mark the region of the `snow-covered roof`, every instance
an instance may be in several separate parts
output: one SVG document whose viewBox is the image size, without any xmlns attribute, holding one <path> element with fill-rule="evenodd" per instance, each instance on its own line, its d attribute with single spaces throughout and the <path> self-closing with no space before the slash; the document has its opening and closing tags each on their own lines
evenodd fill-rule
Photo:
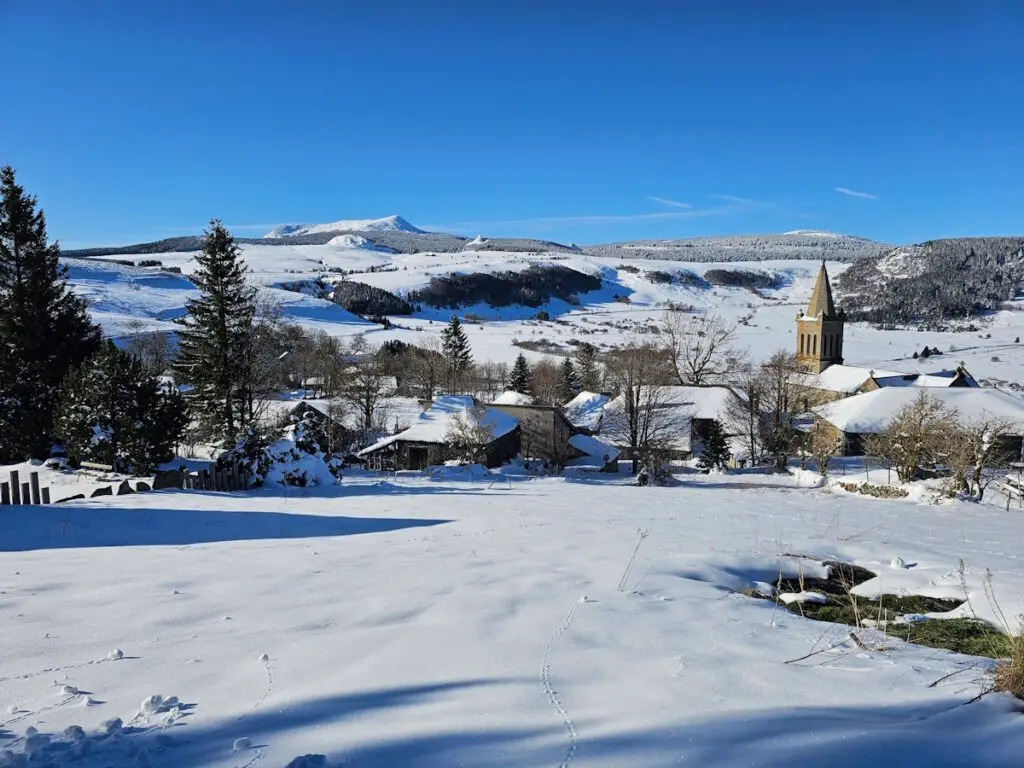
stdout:
<svg viewBox="0 0 1024 768">
<path fill-rule="evenodd" d="M 727 417 L 727 408 L 732 390 L 723 386 L 680 386 L 659 386 L 657 394 L 657 402 L 660 406 L 677 408 L 685 412 L 688 419 L 717 419 L 725 421 Z M 609 406 L 623 401 L 620 394 Z"/>
<path fill-rule="evenodd" d="M 728 388 L 719 386 L 700 387 L 692 386 L 659 386 L 656 393 L 641 392 L 640 399 L 646 402 L 648 397 L 652 398 L 655 406 L 663 415 L 658 417 L 659 428 L 665 432 L 675 450 L 691 451 L 691 427 L 693 419 L 716 419 L 724 423 L 729 421 L 727 406 L 732 392 Z M 604 410 L 606 415 L 602 433 L 623 445 L 626 429 L 623 419 L 624 398 L 621 394 L 606 405 Z"/>
<path fill-rule="evenodd" d="M 578 428 L 584 428 L 596 431 L 600 426 L 603 410 L 610 400 L 609 396 L 587 391 L 582 391 L 564 406 L 565 414 L 572 425 Z"/>
<path fill-rule="evenodd" d="M 902 377 L 904 374 L 892 371 L 836 364 L 829 366 L 819 374 L 796 374 L 796 383 L 805 387 L 849 394 L 855 393 L 862 386 L 874 375 L 875 379 L 882 378 Z"/>
<path fill-rule="evenodd" d="M 511 390 L 507 390 L 496 397 L 491 403 L 495 405 L 534 405 L 534 398 L 529 395 Z"/>
<path fill-rule="evenodd" d="M 926 373 L 913 373 L 890 377 L 881 377 L 876 374 L 876 379 L 881 387 L 952 387 L 961 371 L 955 369 Z M 978 385 L 968 373 L 963 372 L 968 386 L 977 387 Z"/>
<path fill-rule="evenodd" d="M 812 409 L 817 416 L 842 431 L 851 434 L 876 434 L 883 431 L 895 415 L 904 407 L 912 403 L 922 393 L 911 387 L 888 387 L 846 398 Z M 980 419 L 986 416 L 1010 420 L 1020 425 L 1024 435 L 1024 401 L 1001 390 L 959 387 L 955 388 L 936 388 L 926 394 L 957 410 L 966 419 Z"/>
<path fill-rule="evenodd" d="M 449 395 L 436 398 L 428 409 L 420 414 L 411 427 L 397 434 L 386 437 L 359 452 L 360 456 L 377 451 L 395 442 L 444 443 L 451 428 L 457 418 L 470 419 L 473 411 L 478 405 L 472 396 Z M 484 407 L 481 423 L 490 428 L 493 439 L 502 436 L 516 429 L 519 423 L 515 418 L 494 408 Z"/>
<path fill-rule="evenodd" d="M 580 434 L 569 437 L 569 444 L 585 455 L 568 461 L 570 466 L 581 467 L 597 467 L 602 468 L 618 457 L 620 453 L 619 449 L 594 437 Z"/>
</svg>

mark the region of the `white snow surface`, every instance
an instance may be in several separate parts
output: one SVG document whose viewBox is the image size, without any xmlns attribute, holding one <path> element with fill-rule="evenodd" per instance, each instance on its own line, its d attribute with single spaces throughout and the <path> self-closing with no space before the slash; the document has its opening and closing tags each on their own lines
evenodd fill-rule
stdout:
<svg viewBox="0 0 1024 768">
<path fill-rule="evenodd" d="M 534 399 L 529 395 L 511 390 L 507 390 L 496 397 L 491 404 L 500 405 L 533 405 Z"/>
<path fill-rule="evenodd" d="M 1024 594 L 1024 516 L 995 505 L 878 500 L 799 487 L 800 478 L 738 473 L 731 476 L 684 475 L 674 488 L 636 488 L 617 478 L 522 480 L 506 484 L 402 478 L 395 485 L 349 476 L 339 488 L 261 490 L 247 494 L 166 491 L 37 508 L 7 507 L 0 545 L 0 600 L 5 650 L 0 656 L 0 706 L 0 751 L 41 753 L 31 763 L 88 768 L 139 765 L 223 768 L 284 766 L 304 755 L 322 755 L 329 766 L 656 768 L 669 765 L 730 766 L 1019 766 L 1024 746 L 1023 705 L 1000 693 L 964 706 L 984 685 L 985 661 L 887 639 L 885 653 L 856 648 L 846 627 L 811 621 L 738 591 L 821 569 L 778 553 L 847 559 L 880 574 L 857 589 L 963 595 L 956 563 L 963 558 L 968 593 L 979 616 L 993 618 L 982 588 L 986 570 L 1006 614 L 1020 613 Z M 907 562 L 904 570 L 888 568 L 894 550 Z M 106 660 L 113 647 L 124 648 L 123 658 Z M 80 692 L 64 694 L 52 681 Z"/>
<path fill-rule="evenodd" d="M 911 404 L 923 393 L 919 389 L 907 387 L 888 387 L 842 399 L 811 409 L 821 418 L 847 433 L 876 434 L 884 430 L 895 415 L 903 408 Z M 981 420 L 988 416 L 1007 420 L 1021 429 L 1018 434 L 1024 433 L 1024 400 L 999 389 L 965 388 L 932 388 L 925 394 L 956 410 L 964 417 L 973 420 Z"/>
</svg>

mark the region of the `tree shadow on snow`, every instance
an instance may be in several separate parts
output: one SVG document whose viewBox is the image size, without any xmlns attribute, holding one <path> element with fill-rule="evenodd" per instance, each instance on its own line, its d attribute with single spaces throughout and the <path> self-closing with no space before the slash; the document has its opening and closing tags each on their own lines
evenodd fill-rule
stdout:
<svg viewBox="0 0 1024 768">
<path fill-rule="evenodd" d="M 152 545 L 184 545 L 236 541 L 333 537 L 384 532 L 450 523 L 449 519 L 377 518 L 307 515 L 276 512 L 240 510 L 167 509 L 140 507 L 114 507 L 97 504 L 6 508 L 3 533 L 0 537 L 0 553 L 52 549 Z"/>
<path fill-rule="evenodd" d="M 826 765 L 830 768 L 894 768 L 912 765 L 984 768 L 1019 766 L 1024 740 L 1020 704 L 1007 696 L 993 696 L 963 707 L 964 697 L 869 707 L 843 706 L 747 710 L 713 718 L 686 719 L 669 728 L 624 729 L 611 720 L 595 723 L 579 712 L 572 713 L 578 738 L 573 749 L 558 715 L 552 708 L 550 726 L 529 728 L 516 724 L 515 713 L 509 713 L 508 727 L 476 727 L 472 717 L 451 720 L 449 726 L 424 732 L 416 727 L 416 711 L 390 712 L 399 707 L 429 706 L 432 701 L 480 686 L 514 684 L 539 687 L 536 680 L 469 680 L 326 696 L 285 707 L 252 713 L 243 719 L 177 729 L 173 745 L 139 743 L 139 748 L 165 753 L 161 761 L 200 768 L 221 764 L 235 738 L 249 738 L 253 744 L 269 746 L 268 765 L 284 765 L 295 754 L 281 754 L 280 742 L 302 743 L 302 733 L 316 736 L 303 751 L 327 754 L 327 766 L 353 765 L 398 768 L 446 768 L 457 765 L 515 768 L 572 762 L 584 765 L 653 768 L 682 763 L 717 768 L 756 764 L 764 768 L 791 768 L 795 765 Z M 351 740 L 352 729 L 331 743 L 330 726 L 359 717 L 389 722 L 393 737 L 361 742 Z"/>
</svg>

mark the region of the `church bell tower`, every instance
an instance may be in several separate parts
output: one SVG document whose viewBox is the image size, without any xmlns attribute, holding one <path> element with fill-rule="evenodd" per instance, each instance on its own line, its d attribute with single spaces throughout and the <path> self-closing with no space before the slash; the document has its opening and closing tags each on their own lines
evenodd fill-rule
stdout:
<svg viewBox="0 0 1024 768">
<path fill-rule="evenodd" d="M 843 363 L 843 340 L 845 317 L 841 311 L 837 312 L 834 302 L 828 274 L 823 260 L 807 310 L 797 315 L 797 367 L 809 373 L 820 373 L 831 365 Z"/>
</svg>

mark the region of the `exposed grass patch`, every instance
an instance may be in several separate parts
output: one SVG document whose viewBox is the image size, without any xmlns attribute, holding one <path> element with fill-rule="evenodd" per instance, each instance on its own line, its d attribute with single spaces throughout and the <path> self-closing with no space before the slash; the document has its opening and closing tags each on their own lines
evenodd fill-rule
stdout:
<svg viewBox="0 0 1024 768">
<path fill-rule="evenodd" d="M 1024 641 L 1011 637 L 990 624 L 974 618 L 932 618 L 916 620 L 912 618 L 924 614 L 947 613 L 963 604 L 963 600 L 942 599 L 918 595 L 884 594 L 875 599 L 852 594 L 852 588 L 876 576 L 872 572 L 860 567 L 834 561 L 825 561 L 830 570 L 827 578 L 804 577 L 780 579 L 776 585 L 779 594 L 807 592 L 817 592 L 825 596 L 825 602 L 796 602 L 782 606 L 807 618 L 858 627 L 874 627 L 890 636 L 927 647 L 948 649 L 955 652 L 998 659 L 1012 658 L 1017 647 L 1018 666 L 1006 661 L 1000 668 L 1005 690 L 1012 690 L 1015 685 L 1024 692 Z M 755 597 L 766 597 L 749 589 L 745 594 Z"/>
<path fill-rule="evenodd" d="M 840 482 L 839 485 L 845 490 L 852 493 L 858 493 L 879 498 L 904 498 L 910 495 L 908 491 L 899 487 L 875 485 L 868 483 L 852 483 Z"/>
<path fill-rule="evenodd" d="M 921 621 L 896 624 L 890 624 L 885 628 L 888 634 L 919 645 L 936 648 L 943 648 L 964 654 L 994 658 L 1004 658 L 1009 654 L 1011 638 L 986 622 L 972 618 L 950 618 L 948 619 L 929 619 Z"/>
</svg>

